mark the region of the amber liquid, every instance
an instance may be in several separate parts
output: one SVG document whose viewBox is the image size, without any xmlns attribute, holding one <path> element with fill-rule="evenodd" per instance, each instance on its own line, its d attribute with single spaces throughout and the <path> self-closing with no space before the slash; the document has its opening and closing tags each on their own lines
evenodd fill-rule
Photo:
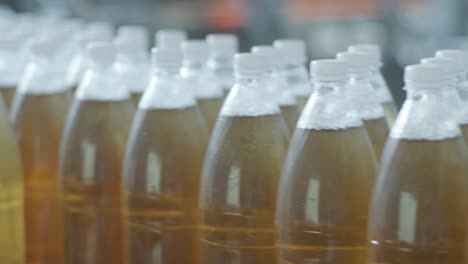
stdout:
<svg viewBox="0 0 468 264">
<path fill-rule="evenodd" d="M 303 110 L 305 106 L 306 105 L 309 98 L 309 96 L 297 96 L 296 98 L 297 102 L 297 106 L 300 114 Z"/>
<path fill-rule="evenodd" d="M 201 264 L 199 257 L 200 249 L 198 226 L 199 213 L 198 206 L 200 173 L 207 140 L 207 133 L 201 113 L 195 106 L 191 108 L 164 110 L 149 110 L 139 109 L 135 116 L 129 138 L 129 142 L 124 163 L 125 185 L 125 223 L 129 253 L 129 264 L 172 264 L 181 263 Z"/>
<path fill-rule="evenodd" d="M 75 101 L 70 111 L 62 145 L 60 174 L 62 182 L 62 194 L 64 207 L 65 243 L 65 263 L 74 264 L 92 264 L 109 263 L 116 264 L 125 263 L 123 232 L 122 199 L 122 163 L 133 112 L 133 103 L 129 100 L 109 102 L 85 101 Z"/>
<path fill-rule="evenodd" d="M 142 93 L 132 93 L 131 96 L 133 103 L 136 106 L 138 106 L 140 100 L 142 95 Z"/>
<path fill-rule="evenodd" d="M 273 264 L 278 263 L 276 248 L 276 231 L 274 223 L 278 183 L 289 139 L 282 117 L 278 114 L 256 117 L 232 117 L 220 116 L 214 130 L 208 150 L 204 168 L 201 197 L 202 221 L 201 237 L 202 255 L 201 263 L 206 264 L 233 263 L 252 264 L 264 263 Z"/>
<path fill-rule="evenodd" d="M 59 147 L 63 129 L 70 101 L 70 96 L 68 92 L 42 95 L 18 94 L 15 98 L 11 113 L 12 120 L 14 125 L 21 155 L 24 175 L 25 226 L 26 238 L 26 263 L 43 264 L 50 264 L 63 263 L 63 231 L 62 212 L 59 199 L 58 168 L 59 158 Z"/>
<path fill-rule="evenodd" d="M 21 264 L 25 263 L 24 227 L 23 204 L 23 178 L 19 152 L 12 129 L 6 115 L 6 109 L 0 100 L 0 194 L 0 263 L 9 264 Z"/>
<path fill-rule="evenodd" d="M 435 141 L 419 140 L 406 140 L 390 138 L 386 146 L 374 194 L 369 224 L 369 235 L 370 257 L 368 263 L 376 264 L 390 263 L 413 264 L 455 264 L 466 263 L 465 252 L 467 248 L 466 238 L 468 234 L 466 225 L 467 221 L 466 199 L 467 164 L 466 147 L 462 137 Z"/>
<path fill-rule="evenodd" d="M 389 133 L 389 130 L 387 122 L 384 117 L 379 119 L 368 120 L 364 120 L 365 127 L 368 133 L 373 148 L 375 152 L 375 156 L 377 159 L 377 161 L 379 161 L 385 144 Z"/>
<path fill-rule="evenodd" d="M 197 99 L 198 105 L 206 123 L 207 128 L 209 133 L 213 130 L 215 124 L 218 117 L 219 112 L 224 100 L 224 98 L 216 98 L 212 99 Z"/>
<path fill-rule="evenodd" d="M 283 116 L 286 126 L 287 126 L 290 133 L 291 134 L 295 131 L 297 122 L 299 117 L 299 114 L 298 107 L 295 105 L 291 106 L 280 106 L 282 116 Z"/>
<path fill-rule="evenodd" d="M 291 141 L 280 188 L 279 209 L 277 217 L 279 232 L 278 246 L 282 263 L 306 264 L 311 263 L 360 264 L 364 263 L 367 257 L 366 242 L 367 218 L 370 200 L 376 169 L 376 164 L 373 150 L 364 127 L 341 130 L 311 130 L 297 129 Z"/>
<path fill-rule="evenodd" d="M 388 127 L 392 127 L 395 121 L 398 111 L 394 103 L 392 102 L 384 102 L 381 104 L 384 110 L 385 118 L 387 121 Z"/>
<path fill-rule="evenodd" d="M 462 124 L 460 127 L 463 134 L 463 135 L 465 142 L 468 142 L 468 124 Z"/>
<path fill-rule="evenodd" d="M 9 110 L 10 110 L 14 97 L 16 92 L 16 88 L 14 87 L 1 87 L 0 90 L 0 94 L 2 97 L 5 104 L 6 109 Z"/>
</svg>

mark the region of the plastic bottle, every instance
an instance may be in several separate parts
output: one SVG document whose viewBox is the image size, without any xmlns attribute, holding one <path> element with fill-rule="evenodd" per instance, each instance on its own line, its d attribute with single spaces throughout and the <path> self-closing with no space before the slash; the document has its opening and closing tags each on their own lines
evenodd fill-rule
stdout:
<svg viewBox="0 0 468 264">
<path fill-rule="evenodd" d="M 182 43 L 183 62 L 183 66 L 181 69 L 181 76 L 186 81 L 187 85 L 192 91 L 192 93 L 197 100 L 201 112 L 205 120 L 209 133 L 211 133 L 217 119 L 221 107 L 224 100 L 224 91 L 221 87 L 217 85 L 215 76 L 207 68 L 207 61 L 209 54 L 209 46 L 205 41 L 199 40 L 189 40 Z"/>
<path fill-rule="evenodd" d="M 466 187 L 467 173 L 467 149 L 456 121 L 448 115 L 450 111 L 445 104 L 440 104 L 441 93 L 449 80 L 442 67 L 429 65 L 414 65 L 406 67 L 405 76 L 407 96 L 386 144 L 373 196 L 369 221 L 369 241 L 370 250 L 368 263 L 397 263 L 401 264 L 428 263 L 465 263 L 467 243 Z"/>
<path fill-rule="evenodd" d="M 190 90 L 181 79 L 179 72 L 182 61 L 182 54 L 178 49 L 164 48 L 153 48 L 152 59 L 154 69 L 152 79 L 141 100 L 133 121 L 124 162 L 125 229 L 127 234 L 129 264 L 147 264 L 158 263 L 162 264 L 185 263 L 201 264 L 199 257 L 200 252 L 199 231 L 199 212 L 198 205 L 200 173 L 208 135 L 202 115 Z"/>
<path fill-rule="evenodd" d="M 34 41 L 30 46 L 30 50 L 32 57 L 20 82 L 13 103 L 10 115 L 19 145 L 23 166 L 25 190 L 25 206 L 26 256 L 26 263 L 50 264 L 63 263 L 63 231 L 62 212 L 60 208 L 58 176 L 59 146 L 66 117 L 71 97 L 70 90 L 65 84 L 64 69 L 57 61 L 57 56 L 62 44 L 52 39 L 43 39 Z"/>
<path fill-rule="evenodd" d="M 134 104 L 137 105 L 144 91 L 148 85 L 150 74 L 150 68 L 148 55 L 142 45 L 132 40 L 118 39 L 114 42 L 117 48 L 117 59 L 115 69 L 115 73 L 120 82 L 130 91 Z"/>
<path fill-rule="evenodd" d="M 7 112 L 6 105 L 0 99 L 0 148 L 2 151 L 0 153 L 0 235 L 0 263 L 17 264 L 25 264 L 24 217 L 24 194 L 23 177 L 20 156 L 18 148 L 14 134 L 7 116 Z M 16 41 L 11 39 L 0 39 L 0 84 L 8 84 L 1 87 L 2 95 L 9 94 L 10 90 L 14 93 L 18 80 L 19 57 L 12 58 L 13 54 L 18 54 L 13 50 L 8 50 L 6 55 L 3 48 L 14 49 L 10 44 L 16 43 Z"/>
<path fill-rule="evenodd" d="M 77 91 L 67 119 L 61 146 L 60 171 L 61 186 L 64 208 L 65 242 L 65 263 L 125 263 L 123 234 L 122 197 L 122 164 L 128 133 L 134 110 L 130 95 L 125 86 L 116 79 L 113 70 L 113 66 L 116 53 L 112 43 L 102 42 L 94 42 L 87 47 L 88 68 Z"/>
<path fill-rule="evenodd" d="M 288 85 L 285 74 L 286 58 L 283 50 L 270 46 L 254 46 L 251 52 L 267 57 L 269 61 L 269 73 L 266 77 L 266 82 L 265 87 L 270 97 L 278 103 L 283 117 L 291 134 L 294 132 L 299 115 L 295 95 L 288 89 Z"/>
<path fill-rule="evenodd" d="M 279 229 L 279 237 L 278 241 L 281 263 L 365 263 L 367 256 L 366 243 L 367 216 L 376 168 L 375 156 L 365 127 L 346 91 L 347 73 L 346 64 L 336 60 L 319 60 L 311 62 L 311 77 L 314 83 L 314 91 L 302 113 L 295 132 L 290 144 L 282 176 L 278 198 L 277 224 Z"/>
<path fill-rule="evenodd" d="M 373 64 L 371 70 L 373 77 L 373 83 L 374 88 L 384 110 L 385 114 L 389 127 L 392 127 L 398 112 L 396 107 L 390 90 L 380 70 L 383 65 L 381 51 L 379 46 L 371 44 L 360 44 L 358 45 L 353 45 L 348 47 L 348 51 L 353 52 L 361 52 L 369 54 L 373 57 Z"/>
<path fill-rule="evenodd" d="M 161 48 L 179 48 L 181 43 L 187 39 L 187 33 L 181 30 L 171 29 L 162 29 L 158 31 L 157 31 L 155 35 L 155 41 L 156 47 Z"/>
<path fill-rule="evenodd" d="M 283 49 L 286 54 L 287 58 L 287 66 L 286 75 L 290 89 L 296 95 L 299 111 L 302 111 L 308 99 L 312 89 L 307 72 L 305 65 L 307 60 L 305 43 L 301 40 L 289 39 L 283 39 L 274 41 L 274 46 L 278 48 Z"/>
<path fill-rule="evenodd" d="M 235 80 L 233 72 L 233 61 L 234 55 L 238 52 L 239 48 L 238 39 L 235 35 L 231 34 L 211 34 L 206 37 L 206 40 L 209 45 L 210 50 L 210 54 L 208 64 L 209 69 L 217 79 L 218 84 L 225 92 L 227 94 L 234 84 Z"/>
<path fill-rule="evenodd" d="M 345 52 L 337 53 L 337 58 L 347 64 L 350 78 L 348 85 L 349 92 L 354 105 L 364 123 L 371 141 L 377 160 L 380 160 L 381 154 L 389 132 L 388 126 L 383 109 L 371 83 L 372 77 L 371 71 L 372 57 L 365 53 Z"/>
<path fill-rule="evenodd" d="M 242 53 L 235 56 L 235 72 L 237 80 L 224 103 L 211 138 L 204 163 L 200 201 L 202 227 L 201 232 L 202 264 L 235 263 L 250 264 L 259 263 L 277 264 L 276 239 L 276 231 L 274 222 L 278 183 L 289 139 L 288 132 L 277 103 L 268 99 L 262 86 L 264 77 L 267 73 L 266 58 L 259 55 Z"/>
</svg>

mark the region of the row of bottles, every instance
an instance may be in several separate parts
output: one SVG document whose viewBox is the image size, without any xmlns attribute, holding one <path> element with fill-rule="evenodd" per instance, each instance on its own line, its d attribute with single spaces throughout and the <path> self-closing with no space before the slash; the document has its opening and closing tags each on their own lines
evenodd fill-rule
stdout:
<svg viewBox="0 0 468 264">
<path fill-rule="evenodd" d="M 0 106 L 0 141 L 7 153 L 0 158 L 0 199 L 0 231 L 7 236 L 0 238 L 0 263 L 243 263 L 466 263 L 466 208 L 465 185 L 467 153 L 464 135 L 468 135 L 466 100 L 468 54 L 459 50 L 442 50 L 405 70 L 405 87 L 407 98 L 396 120 L 396 108 L 379 69 L 381 65 L 380 50 L 374 45 L 353 45 L 333 59 L 311 61 L 309 78 L 306 68 L 305 44 L 298 40 L 277 40 L 270 46 L 253 46 L 250 53 L 237 53 L 237 38 L 228 34 L 209 35 L 205 40 L 188 40 L 184 31 L 162 30 L 155 35 L 156 46 L 148 57 L 148 34 L 139 26 L 121 26 L 114 38 L 112 27 L 105 23 L 80 24 L 76 21 L 68 21 L 58 29 L 37 34 L 25 44 L 26 59 L 12 59 L 24 37 L 20 34 L 0 38 L 0 60 L 18 65 L 10 68 L 0 63 L 0 89 L 8 104 L 6 91 L 12 92 L 9 124 L 6 109 Z"/>
</svg>

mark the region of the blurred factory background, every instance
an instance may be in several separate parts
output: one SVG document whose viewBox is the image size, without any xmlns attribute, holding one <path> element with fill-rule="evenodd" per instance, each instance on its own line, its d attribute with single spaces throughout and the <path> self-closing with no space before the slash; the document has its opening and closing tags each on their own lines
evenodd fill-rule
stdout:
<svg viewBox="0 0 468 264">
<path fill-rule="evenodd" d="M 465 37 L 468 32 L 468 0 L 0 0 L 0 6 L 19 12 L 30 12 L 65 17 L 77 17 L 92 21 L 110 21 L 117 25 L 124 24 L 140 24 L 148 26 L 152 30 L 168 27 L 186 29 L 191 37 L 202 37 L 211 32 L 232 32 L 237 34 L 241 41 L 241 49 L 246 50 L 250 45 L 271 43 L 274 39 L 286 37 L 299 38 L 307 41 L 309 55 L 311 59 L 333 57 L 335 53 L 345 49 L 347 45 L 355 43 L 376 43 L 381 45 L 384 52 L 385 66 L 383 70 L 397 102 L 401 103 L 404 94 L 402 90 L 402 67 L 406 65 L 416 63 L 423 57 L 432 56 L 435 50 L 441 48 L 468 48 L 468 38 Z"/>
</svg>

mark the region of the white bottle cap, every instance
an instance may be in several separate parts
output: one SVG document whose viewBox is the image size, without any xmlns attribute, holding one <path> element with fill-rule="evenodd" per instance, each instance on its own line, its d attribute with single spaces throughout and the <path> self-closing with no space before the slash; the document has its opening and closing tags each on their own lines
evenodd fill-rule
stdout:
<svg viewBox="0 0 468 264">
<path fill-rule="evenodd" d="M 86 50 L 87 54 L 87 58 L 89 63 L 94 66 L 104 67 L 106 68 L 112 66 L 115 60 L 116 54 L 114 45 L 110 42 L 93 42 L 88 45 Z"/>
<path fill-rule="evenodd" d="M 348 70 L 350 73 L 359 72 L 370 70 L 374 63 L 373 57 L 369 54 L 368 53 L 356 52 L 341 52 L 337 54 L 336 58 L 341 61 L 342 61 L 347 64 Z"/>
<path fill-rule="evenodd" d="M 347 64 L 341 61 L 334 59 L 324 59 L 322 60 L 315 60 L 310 63 L 310 73 L 313 80 L 329 80 L 346 81 L 347 77 Z"/>
<path fill-rule="evenodd" d="M 255 46 L 251 48 L 252 53 L 264 56 L 268 59 L 271 65 L 271 67 L 284 67 L 286 63 L 286 61 L 285 63 L 286 57 L 283 50 L 282 49 L 271 46 L 265 45 L 258 45 L 260 46 Z"/>
<path fill-rule="evenodd" d="M 182 63 L 182 52 L 177 48 L 161 47 L 157 48 L 153 47 L 151 51 L 151 55 L 152 65 L 156 67 L 157 68 L 166 68 L 175 69 L 180 68 L 180 67 Z"/>
<path fill-rule="evenodd" d="M 207 60 L 209 56 L 209 47 L 207 43 L 203 40 L 185 40 L 181 45 L 184 61 L 188 62 L 197 63 L 205 63 Z"/>
<path fill-rule="evenodd" d="M 453 61 L 459 69 L 463 69 L 464 71 L 468 71 L 468 52 L 462 50 L 452 49 L 448 49 L 444 50 L 438 50 L 436 53 L 436 57 L 441 57 L 449 59 Z"/>
<path fill-rule="evenodd" d="M 234 56 L 234 71 L 236 75 L 240 76 L 249 75 L 253 75 L 255 76 L 265 74 L 267 70 L 268 65 L 265 57 L 260 55 L 249 53 L 239 53 Z"/>
<path fill-rule="evenodd" d="M 404 75 L 405 83 L 412 84 L 416 84 L 425 86 L 430 87 L 441 88 L 436 84 L 440 84 L 448 81 L 449 77 L 446 72 L 442 66 L 434 65 L 412 65 L 405 67 Z M 411 89 L 412 85 L 408 85 L 405 87 Z"/>
<path fill-rule="evenodd" d="M 50 59 L 57 55 L 62 44 L 45 38 L 39 37 L 40 38 L 32 39 L 28 46 L 30 56 L 31 55 L 38 58 Z"/>
<path fill-rule="evenodd" d="M 180 44 L 185 40 L 187 39 L 187 33 L 181 30 L 171 29 L 163 29 L 156 32 L 155 37 L 155 42 L 157 47 L 166 48 L 179 48 Z"/>
<path fill-rule="evenodd" d="M 348 47 L 348 51 L 353 52 L 362 52 L 371 54 L 374 57 L 379 61 L 381 61 L 382 57 L 381 50 L 379 46 L 375 44 L 356 44 Z"/>
<path fill-rule="evenodd" d="M 290 64 L 301 64 L 307 62 L 306 47 L 305 42 L 301 40 L 295 39 L 280 39 L 282 40 L 278 40 L 274 41 L 274 45 L 275 47 L 283 49 L 284 51 L 287 55 L 288 60 Z"/>
<path fill-rule="evenodd" d="M 453 61 L 447 58 L 441 57 L 434 57 L 432 58 L 427 58 L 421 59 L 421 64 L 424 65 L 434 65 L 443 67 L 446 72 L 450 77 L 450 79 L 455 79 L 457 75 L 457 65 L 454 64 Z"/>
<path fill-rule="evenodd" d="M 117 33 L 117 38 L 119 39 L 126 40 L 130 40 L 137 43 L 142 45 L 146 49 L 149 42 L 149 34 L 147 30 L 144 26 L 134 25 L 123 25 L 118 28 Z"/>
<path fill-rule="evenodd" d="M 206 37 L 206 40 L 210 47 L 211 57 L 216 58 L 220 58 L 231 57 L 235 55 L 238 51 L 238 39 L 235 35 L 231 34 L 211 34 Z"/>
<path fill-rule="evenodd" d="M 113 25 L 107 22 L 93 22 L 88 24 L 84 32 L 91 33 L 94 35 L 100 35 L 100 39 L 104 40 L 108 40 L 112 39 L 114 32 L 114 30 Z"/>
</svg>

